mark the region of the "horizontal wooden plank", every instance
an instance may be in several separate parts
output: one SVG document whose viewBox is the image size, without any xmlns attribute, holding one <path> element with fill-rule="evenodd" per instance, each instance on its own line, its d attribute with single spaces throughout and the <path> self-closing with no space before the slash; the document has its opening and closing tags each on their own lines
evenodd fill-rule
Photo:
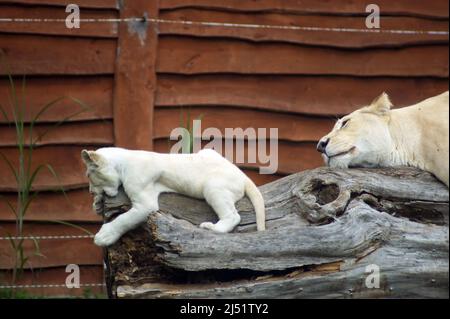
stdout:
<svg viewBox="0 0 450 319">
<path fill-rule="evenodd" d="M 265 112 L 245 109 L 221 107 L 191 107 L 187 108 L 160 108 L 156 109 L 154 121 L 155 127 L 153 134 L 154 138 L 169 138 L 173 129 L 180 127 L 180 119 L 183 127 L 187 127 L 188 118 L 190 118 L 190 126 L 193 126 L 193 119 L 201 120 L 200 135 L 206 128 L 216 128 L 220 130 L 221 136 L 225 136 L 227 127 L 232 129 L 239 128 L 245 129 L 252 128 L 257 132 L 260 129 L 266 129 L 267 133 L 272 128 L 278 128 L 279 139 L 283 140 L 300 142 L 309 141 L 317 141 L 331 130 L 335 123 L 335 119 L 269 112 Z"/>
<path fill-rule="evenodd" d="M 328 1 L 306 0 L 301 1 L 295 0 L 257 0 L 253 1 L 227 0 L 160 0 L 160 9 L 193 8 L 209 8 L 236 11 L 259 12 L 275 11 L 276 12 L 333 14 L 347 15 L 351 14 L 360 15 L 366 15 L 365 7 L 373 2 L 362 0 L 341 0 L 338 5 L 333 5 Z M 384 15 L 406 15 L 430 17 L 444 18 L 448 17 L 449 5 L 448 1 L 444 0 L 436 0 L 428 2 L 417 0 L 399 0 L 395 1 L 385 0 L 380 0 L 375 3 L 380 6 L 381 10 Z"/>
<path fill-rule="evenodd" d="M 5 61 L 9 67 L 9 71 L 4 68 L 0 68 L 0 75 L 4 75 L 10 73 L 14 75 L 20 74 L 33 75 L 60 75 L 58 74 L 71 75 L 113 74 L 117 43 L 116 39 L 94 39 L 78 38 L 24 35 L 0 34 L 0 48 L 5 54 Z"/>
<path fill-rule="evenodd" d="M 437 95 L 448 90 L 448 79 L 414 78 L 364 78 L 333 76 L 322 77 L 306 76 L 255 76 L 221 75 L 180 76 L 163 74 L 159 75 L 156 102 L 157 107 L 190 106 L 188 105 L 209 106 L 219 109 L 223 106 L 235 106 L 241 108 L 249 108 L 318 115 L 340 115 L 349 113 L 361 106 L 368 104 L 384 90 L 389 93 L 395 105 L 399 107 L 411 105 L 429 97 Z"/>
<path fill-rule="evenodd" d="M 68 190 L 73 189 L 78 189 L 87 186 L 88 182 L 85 172 L 85 166 L 82 162 L 80 152 L 87 147 L 77 146 L 47 146 L 38 148 L 33 151 L 33 158 L 31 167 L 33 172 L 39 165 L 50 165 L 59 177 L 55 178 L 49 170 L 43 169 L 40 174 L 36 177 L 34 185 L 34 190 L 59 190 L 63 187 Z M 0 171 L 5 173 L 0 174 L 0 192 L 17 191 L 17 186 L 14 177 L 4 160 L 0 160 Z M 2 148 L 0 151 L 5 157 L 9 159 L 14 167 L 18 167 L 18 161 L 19 153 L 17 148 Z"/>
<path fill-rule="evenodd" d="M 87 8 L 108 9 L 118 9 L 119 7 L 118 0 L 79 0 L 75 3 L 81 8 Z M 9 4 L 37 5 L 45 5 L 54 6 L 65 7 L 69 4 L 73 3 L 73 1 L 67 0 L 3 0 L 2 2 Z"/>
<path fill-rule="evenodd" d="M 160 33 L 168 35 L 184 35 L 200 37 L 227 37 L 248 40 L 256 42 L 285 42 L 312 45 L 318 45 L 347 48 L 392 47 L 421 44 L 448 43 L 448 35 L 413 34 L 346 32 L 314 31 L 305 31 L 280 29 L 233 27 L 201 26 L 167 23 L 162 23 L 159 27 Z M 186 9 L 162 12 L 160 18 L 166 20 L 204 22 L 283 26 L 293 26 L 331 28 L 360 29 L 366 30 L 365 19 L 360 17 L 352 17 L 348 16 L 338 17 L 332 16 L 273 14 L 247 14 L 208 10 Z M 448 21 L 405 17 L 382 17 L 381 23 L 383 30 L 401 30 L 448 31 Z"/>
<path fill-rule="evenodd" d="M 270 183 L 279 179 L 285 176 L 285 174 L 260 174 L 258 170 L 254 169 L 243 169 L 243 172 L 258 186 L 264 185 Z"/>
<path fill-rule="evenodd" d="M 0 22 L 0 32 L 11 33 L 41 34 L 50 35 L 79 36 L 117 38 L 118 35 L 118 24 L 112 22 L 108 23 L 102 22 L 97 22 L 81 23 L 81 27 L 71 29 L 67 28 L 65 22 Z M 63 8 L 49 7 L 31 7 L 4 5 L 0 3 L 0 18 L 13 19 L 65 19 L 68 15 Z M 86 9 L 82 11 L 82 19 L 114 19 L 118 17 L 117 11 L 94 10 Z"/>
<path fill-rule="evenodd" d="M 42 191 L 49 190 L 60 190 L 62 186 L 67 190 L 73 190 L 87 187 L 88 181 L 85 175 L 85 167 L 81 160 L 80 153 L 84 147 L 74 146 L 44 146 L 34 150 L 32 170 L 40 164 L 50 164 L 59 176 L 57 180 L 52 173 L 44 169 L 37 177 L 34 184 L 34 189 Z M 6 173 L 0 175 L 0 192 L 13 192 L 17 190 L 17 185 L 12 174 L 4 161 L 0 159 L 0 171 Z M 299 152 L 303 152 L 306 144 L 307 155 L 304 159 L 306 167 L 310 168 L 312 165 L 306 164 L 313 158 L 315 164 L 321 161 L 319 155 L 315 150 L 314 143 L 306 143 L 305 145 L 298 143 L 299 145 Z M 0 150 L 17 168 L 18 156 L 18 151 L 14 148 L 4 148 Z M 154 150 L 158 152 L 169 152 L 169 139 L 159 139 L 155 141 L 158 145 Z M 291 168 L 292 165 L 301 169 L 303 164 L 295 166 L 294 162 L 285 167 L 283 165 L 279 172 L 283 174 L 294 172 L 297 170 Z M 280 152 L 284 152 L 283 142 L 280 145 Z M 250 166 L 242 167 L 257 167 L 256 165 Z M 291 144 L 284 142 L 288 146 Z M 279 161 L 283 161 L 282 157 Z"/>
<path fill-rule="evenodd" d="M 102 76 L 86 77 L 34 77 L 25 79 L 25 93 L 22 95 L 22 78 L 18 77 L 14 78 L 14 84 L 17 92 L 16 94 L 20 104 L 24 101 L 23 96 L 25 96 L 26 111 L 24 114 L 24 122 L 30 122 L 43 109 L 45 105 L 57 99 L 67 97 L 52 106 L 38 118 L 38 122 L 58 122 L 65 118 L 69 121 L 108 120 L 113 118 L 112 103 L 113 85 L 114 81 L 112 76 Z M 5 79 L 0 79 L 0 96 L 6 97 L 0 102 L 11 122 L 13 118 L 13 108 L 9 102 L 9 96 L 12 100 L 11 85 L 9 81 Z M 0 123 L 7 123 L 4 117 L 0 114 Z M 81 100 L 83 106 L 73 100 L 73 99 Z M 74 113 L 80 113 L 73 117 Z"/>
<path fill-rule="evenodd" d="M 30 222 L 38 222 L 59 221 L 77 223 L 98 223 L 102 221 L 101 217 L 93 212 L 92 207 L 92 198 L 87 189 L 74 190 L 66 192 L 66 197 L 62 193 L 54 192 L 42 192 L 31 204 L 25 216 L 25 221 Z M 9 202 L 15 209 L 17 201 L 17 195 L 12 193 L 0 194 L 0 221 L 11 222 L 15 220 L 14 214 L 6 203 Z M 284 175 L 261 175 L 255 170 L 246 170 L 246 173 L 259 185 L 265 184 L 274 181 Z"/>
<path fill-rule="evenodd" d="M 114 145 L 114 135 L 112 121 L 101 121 L 99 122 L 73 123 L 66 123 L 59 126 L 55 124 L 38 125 L 34 127 L 32 134 L 32 139 L 37 146 L 50 145 Z M 0 147 L 17 145 L 17 136 L 15 126 L 1 125 L 0 128 Z M 30 126 L 25 126 L 25 140 L 27 145 L 30 145 Z"/>
<path fill-rule="evenodd" d="M 102 222 L 102 218 L 93 212 L 92 205 L 93 199 L 87 188 L 77 190 L 69 191 L 64 194 L 61 192 L 41 192 L 32 202 L 29 207 L 25 216 L 25 221 L 58 221 L 92 223 Z M 17 195 L 13 193 L 0 194 L 0 221 L 15 221 L 15 216 L 7 204 L 10 203 L 16 210 L 17 204 Z"/>
<path fill-rule="evenodd" d="M 156 70 L 161 73 L 190 74 L 225 73 L 252 74 L 297 74 L 330 75 L 375 76 L 425 76 L 448 77 L 448 45 L 440 45 L 413 47 L 397 49 L 345 50 L 330 48 L 299 46 L 291 44 L 271 43 L 257 44 L 225 39 L 216 39 L 212 41 L 208 39 L 171 36 L 162 36 L 159 43 L 159 57 Z M 428 61 L 418 67 L 417 61 Z"/>
<path fill-rule="evenodd" d="M 284 141 L 279 141 L 277 153 L 270 149 L 269 145 L 266 146 L 266 154 L 270 153 L 273 157 L 272 159 L 274 164 L 278 163 L 277 175 L 284 175 L 291 174 L 305 170 L 324 166 L 323 161 L 320 155 L 316 150 L 316 143 L 307 142 L 301 143 L 288 142 Z M 248 163 L 248 156 L 249 152 L 248 143 L 244 144 L 245 163 L 236 163 L 241 169 L 257 169 L 262 166 L 267 167 L 269 164 L 261 165 L 258 158 L 258 163 Z M 169 152 L 174 142 L 167 139 L 158 139 L 154 141 L 155 151 L 164 153 Z M 234 158 L 233 162 L 235 162 L 236 145 L 234 145 Z M 203 146 L 209 142 L 202 142 Z"/>
<path fill-rule="evenodd" d="M 296 143 L 280 141 L 279 145 L 278 162 L 278 167 L 277 174 L 286 175 L 293 174 L 302 171 L 324 166 L 323 159 L 316 149 L 316 143 Z M 246 164 L 242 167 L 261 167 L 261 164 Z"/>
<path fill-rule="evenodd" d="M 24 241 L 24 252 L 26 256 L 31 256 L 26 266 L 27 269 L 56 267 L 70 264 L 87 265 L 102 265 L 102 249 L 94 244 L 92 238 L 73 239 L 43 239 L 37 240 L 39 247 L 39 251 L 42 256 L 35 255 L 36 249 L 34 240 L 28 239 Z M 34 236 L 80 236 L 87 235 L 87 233 L 77 228 L 70 226 L 50 224 L 31 224 L 29 223 L 24 225 L 23 235 L 27 237 Z M 0 269 L 9 269 L 13 267 L 14 263 L 14 253 L 8 240 L 0 240 Z M 15 223 L 2 223 L 0 226 L 0 237 L 4 238 L 10 234 L 15 235 Z M 79 226 L 93 234 L 99 229 L 99 225 L 82 225 Z"/>
<path fill-rule="evenodd" d="M 26 291 L 26 296 L 31 297 L 98 297 L 105 296 L 105 288 L 102 284 L 104 283 L 104 275 L 102 266 L 80 266 L 80 285 L 88 285 L 95 284 L 95 286 L 89 287 L 83 286 L 79 288 L 69 289 L 65 286 L 67 276 L 70 274 L 65 271 L 67 267 L 59 267 L 55 268 L 26 270 L 23 274 L 21 278 L 17 281 L 16 285 L 31 285 L 35 286 L 42 285 L 58 285 L 58 287 L 44 287 L 22 288 L 17 290 L 22 293 Z M 6 284 L 11 283 L 11 272 L 0 271 L 0 278 L 2 278 L 2 284 Z M 0 294 L 4 294 L 6 292 L 0 290 Z"/>
</svg>

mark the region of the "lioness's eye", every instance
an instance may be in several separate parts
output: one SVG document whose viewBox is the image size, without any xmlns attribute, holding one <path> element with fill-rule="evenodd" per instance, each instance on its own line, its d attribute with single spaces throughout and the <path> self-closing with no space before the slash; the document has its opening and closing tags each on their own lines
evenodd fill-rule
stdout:
<svg viewBox="0 0 450 319">
<path fill-rule="evenodd" d="M 342 124 L 341 128 L 345 128 L 343 127 L 347 126 L 347 124 L 351 121 L 349 120 L 345 120 Z"/>
</svg>

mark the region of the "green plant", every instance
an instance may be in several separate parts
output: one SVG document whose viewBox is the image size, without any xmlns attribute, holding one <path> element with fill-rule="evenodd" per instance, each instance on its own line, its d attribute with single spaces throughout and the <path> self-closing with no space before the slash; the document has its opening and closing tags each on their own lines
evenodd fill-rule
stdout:
<svg viewBox="0 0 450 319">
<path fill-rule="evenodd" d="M 107 297 L 105 294 L 101 293 L 94 293 L 91 288 L 86 288 L 82 290 L 84 291 L 83 292 L 82 297 L 84 299 L 107 299 Z"/>
<path fill-rule="evenodd" d="M 186 116 L 186 120 L 184 120 L 184 114 L 183 110 L 181 110 L 180 115 L 179 126 L 180 128 L 184 128 L 183 132 L 182 141 L 182 152 L 191 154 L 194 153 L 194 128 L 192 124 L 191 126 L 191 115 L 190 110 L 188 110 Z M 193 120 L 199 120 L 201 121 L 204 115 L 201 114 L 196 118 Z"/>
<path fill-rule="evenodd" d="M 25 291 L 13 289 L 8 288 L 10 289 L 1 289 L 0 292 L 0 299 L 13 299 L 11 298 L 18 299 L 34 299 L 35 297 L 27 292 Z"/>
<path fill-rule="evenodd" d="M 5 199 L 7 205 L 15 217 L 15 234 L 8 234 L 9 241 L 14 253 L 14 257 L 11 280 L 11 285 L 15 285 L 19 277 L 23 274 L 24 268 L 29 259 L 32 255 L 26 255 L 24 247 L 24 223 L 27 212 L 34 199 L 38 196 L 39 192 L 35 190 L 34 183 L 38 175 L 44 170 L 48 170 L 59 183 L 59 179 L 57 174 L 51 165 L 47 164 L 39 164 L 34 170 L 32 166 L 33 154 L 33 150 L 37 147 L 37 143 L 43 139 L 49 132 L 75 116 L 89 109 L 85 104 L 75 98 L 67 97 L 62 97 L 55 99 L 44 105 L 34 117 L 28 122 L 25 116 L 27 111 L 26 100 L 26 87 L 25 76 L 22 81 L 21 92 L 20 99 L 15 84 L 10 72 L 7 72 L 10 86 L 9 99 L 10 115 L 12 112 L 12 119 L 9 118 L 7 110 L 4 105 L 0 104 L 0 113 L 9 125 L 15 129 L 16 137 L 16 143 L 18 151 L 18 163 L 17 167 L 0 151 L 0 157 L 7 165 L 15 180 L 17 191 L 17 201 L 15 206 Z M 69 99 L 82 108 L 55 124 L 47 130 L 35 137 L 33 131 L 41 116 L 52 109 L 56 104 L 65 99 Z M 33 239 L 35 250 L 33 255 L 41 255 L 39 248 L 39 242 L 35 239 Z M 61 186 L 61 190 L 65 196 L 64 190 Z"/>
</svg>

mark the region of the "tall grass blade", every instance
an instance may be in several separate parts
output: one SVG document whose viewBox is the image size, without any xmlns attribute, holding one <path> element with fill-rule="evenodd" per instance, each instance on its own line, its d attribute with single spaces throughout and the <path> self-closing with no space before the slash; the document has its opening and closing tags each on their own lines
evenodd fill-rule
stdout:
<svg viewBox="0 0 450 319">
<path fill-rule="evenodd" d="M 2 199 L 6 204 L 11 211 L 12 211 L 16 218 L 18 217 L 17 214 L 16 210 L 13 206 L 6 198 L 6 197 L 0 194 L 0 199 Z"/>
<path fill-rule="evenodd" d="M 15 179 L 18 185 L 20 183 L 19 179 L 19 175 L 17 170 L 14 167 L 10 160 L 1 152 L 0 151 L 0 156 L 2 159 L 7 165 L 9 169 L 14 176 Z"/>
<path fill-rule="evenodd" d="M 75 112 L 71 114 L 62 120 L 55 123 L 48 129 L 43 132 L 40 134 L 38 136 L 31 144 L 33 145 L 33 147 L 40 141 L 50 132 L 54 130 L 66 122 L 70 120 L 80 114 L 84 113 L 85 111 L 83 108 L 82 110 Z"/>
<path fill-rule="evenodd" d="M 35 250 L 33 255 L 36 256 L 42 257 L 46 258 L 46 256 L 41 253 L 39 243 L 36 238 L 32 237 L 31 240 L 33 241 Z"/>
<path fill-rule="evenodd" d="M 59 224 L 72 227 L 73 228 L 77 229 L 82 231 L 88 235 L 93 236 L 94 234 L 88 230 L 84 228 L 81 226 L 65 221 L 49 220 L 45 220 L 45 222 L 53 223 L 58 224 Z"/>
<path fill-rule="evenodd" d="M 12 239 L 16 236 L 14 236 L 9 233 L 7 233 L 7 237 L 14 251 L 16 251 L 16 244 L 14 239 Z"/>
<path fill-rule="evenodd" d="M 1 103 L 0 106 L 0 112 L 3 117 L 8 124 L 9 125 L 10 125 L 10 121 L 5 109 L 4 108 Z"/>
</svg>

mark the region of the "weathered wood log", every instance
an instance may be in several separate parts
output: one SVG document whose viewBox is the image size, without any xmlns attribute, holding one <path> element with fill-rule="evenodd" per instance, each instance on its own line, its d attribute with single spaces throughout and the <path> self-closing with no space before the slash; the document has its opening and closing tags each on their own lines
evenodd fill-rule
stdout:
<svg viewBox="0 0 450 319">
<path fill-rule="evenodd" d="M 241 224 L 231 234 L 217 234 L 197 227 L 203 221 L 216 221 L 217 217 L 206 202 L 175 194 L 163 194 L 160 198 L 160 211 L 152 214 L 146 225 L 124 236 L 118 243 L 106 250 L 107 280 L 110 296 L 116 298 L 334 298 L 357 297 L 383 298 L 420 297 L 449 298 L 449 269 L 448 188 L 428 173 L 411 168 L 334 170 L 322 168 L 292 175 L 261 187 L 266 204 L 267 232 L 256 232 L 254 211 L 247 197 L 238 202 L 237 207 L 242 217 Z M 114 198 L 106 198 L 103 210 L 107 220 L 126 210 L 131 205 L 123 192 Z"/>
</svg>

